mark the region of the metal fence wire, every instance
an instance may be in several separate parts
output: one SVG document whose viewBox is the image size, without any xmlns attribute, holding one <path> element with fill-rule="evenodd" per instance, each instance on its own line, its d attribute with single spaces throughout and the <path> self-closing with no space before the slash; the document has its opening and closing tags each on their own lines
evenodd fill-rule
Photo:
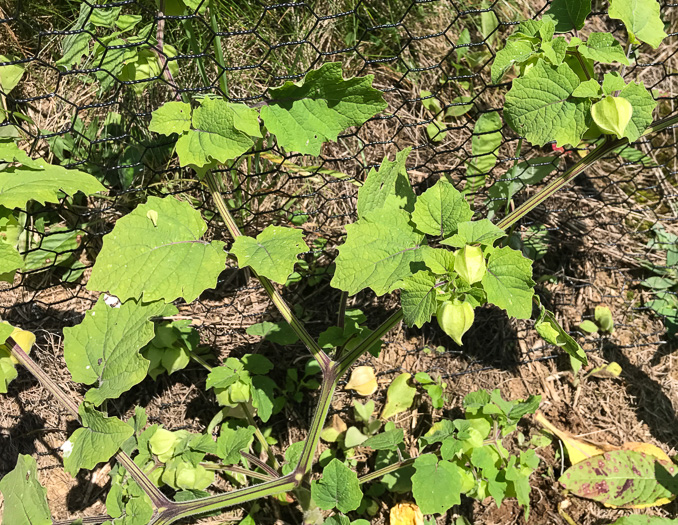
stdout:
<svg viewBox="0 0 678 525">
<path fill-rule="evenodd" d="M 173 142 L 148 132 L 151 112 L 167 101 L 215 95 L 253 106 L 267 104 L 267 88 L 298 79 L 327 61 L 341 61 L 346 76 L 371 74 L 389 104 L 387 110 L 323 148 L 319 159 L 291 154 L 265 138 L 257 146 L 257 152 L 222 168 L 226 197 L 246 233 L 255 234 L 271 222 L 302 227 L 313 250 L 304 256 L 299 280 L 284 292 L 290 301 L 307 307 L 310 330 L 317 334 L 331 322 L 338 297 L 326 279 L 346 222 L 353 218 L 358 184 L 386 156 L 411 145 L 408 170 L 419 194 L 444 176 L 462 188 L 474 183 L 477 216 L 504 216 L 508 204 L 489 189 L 517 162 L 551 155 L 555 177 L 586 152 L 529 147 L 505 125 L 487 173 L 470 181 L 467 168 L 477 160 L 472 151 L 474 124 L 482 113 L 500 113 L 508 83 L 493 85 L 490 80 L 492 58 L 519 21 L 541 15 L 549 3 L 518 0 L 395 0 L 387 1 L 335 0 L 272 4 L 226 0 L 128 0 L 103 4 L 65 0 L 0 2 L 0 136 L 21 137 L 30 155 L 92 173 L 110 189 L 109 196 L 43 205 L 32 201 L 21 214 L 25 267 L 10 284 L 0 284 L 0 318 L 39 333 L 38 355 L 46 362 L 60 363 L 50 349 L 58 347 L 63 327 L 77 324 L 96 299 L 83 285 L 104 237 L 121 217 L 149 195 L 178 194 L 200 208 L 210 224 L 209 236 L 227 238 L 217 221 L 211 201 L 190 172 L 172 160 Z M 637 142 L 634 155 L 610 156 L 534 212 L 514 231 L 515 245 L 532 254 L 541 297 L 572 332 L 601 302 L 613 306 L 620 348 L 658 348 L 668 340 L 665 324 L 649 306 L 653 292 L 640 284 L 647 277 L 646 262 L 667 265 L 656 239 L 658 231 L 678 233 L 677 145 L 675 128 Z M 498 310 L 488 308 L 480 316 L 463 353 L 438 336 L 435 326 L 425 329 L 412 353 L 426 346 L 449 345 L 448 353 L 432 352 L 428 368 L 447 377 L 505 366 L 508 354 L 513 365 L 554 357 L 556 352 L 529 334 L 529 323 L 509 323 Z M 216 290 L 205 293 L 190 310 L 207 340 L 225 354 L 247 343 L 246 328 L 256 321 L 276 318 L 260 289 L 233 268 L 223 273 Z M 627 80 L 642 80 L 658 101 L 658 117 L 671 114 L 678 99 L 676 5 L 664 1 L 662 11 L 669 36 L 657 52 L 646 46 L 634 49 L 635 60 L 622 72 Z M 609 31 L 626 41 L 624 26 L 606 17 L 604 3 L 596 1 L 586 30 Z M 18 424 L 26 431 L 36 422 L 6 405 L 3 416 L 4 437 L 16 435 Z M 382 316 L 370 294 L 362 292 L 354 305 Z M 513 199 L 517 204 L 542 187 L 542 183 L 525 185 Z M 22 375 L 9 389 L 17 399 L 32 381 Z M 597 337 L 588 337 L 587 349 L 594 351 L 602 346 Z M 10 71 L 20 79 L 7 90 Z M 31 403 L 47 403 L 46 393 Z M 0 471 L 14 467 L 2 459 Z M 384 374 L 409 366 L 404 362 Z"/>
</svg>

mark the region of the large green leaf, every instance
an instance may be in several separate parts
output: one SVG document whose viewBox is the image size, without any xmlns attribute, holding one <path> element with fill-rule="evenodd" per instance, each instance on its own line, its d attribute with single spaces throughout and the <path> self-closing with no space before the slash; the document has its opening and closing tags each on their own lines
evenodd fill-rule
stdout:
<svg viewBox="0 0 678 525">
<path fill-rule="evenodd" d="M 83 402 L 80 406 L 78 411 L 84 428 L 77 428 L 62 446 L 65 470 L 75 476 L 80 469 L 92 469 L 99 463 L 107 461 L 116 453 L 124 442 L 133 435 L 134 429 L 126 423 L 115 417 L 106 417 L 87 402 Z"/>
<path fill-rule="evenodd" d="M 15 468 L 0 480 L 0 490 L 4 498 L 4 505 L 2 519 L 2 525 L 52 525 L 52 520 L 47 501 L 47 490 L 40 485 L 37 476 L 38 468 L 35 460 L 30 455 L 19 455 Z"/>
<path fill-rule="evenodd" d="M 397 282 L 411 275 L 421 268 L 412 267 L 423 258 L 422 252 L 424 236 L 414 230 L 410 222 L 410 214 L 400 208 L 388 207 L 370 212 L 357 222 L 346 226 L 347 234 L 346 242 L 339 249 L 339 255 L 336 260 L 336 269 L 331 285 L 352 295 L 365 288 L 371 288 L 378 296 L 393 290 Z"/>
<path fill-rule="evenodd" d="M 390 161 L 385 157 L 378 171 L 374 169 L 370 171 L 363 185 L 358 191 L 358 198 L 357 207 L 358 217 L 362 218 L 366 213 L 383 207 L 387 199 L 391 196 L 397 196 L 401 201 L 401 208 L 412 211 L 416 198 L 409 179 L 405 166 L 411 148 L 406 148 L 396 154 L 396 161 Z"/>
<path fill-rule="evenodd" d="M 590 34 L 585 44 L 580 45 L 578 49 L 582 56 L 604 64 L 620 63 L 626 65 L 630 64 L 626 55 L 619 41 L 610 33 L 595 32 Z"/>
<path fill-rule="evenodd" d="M 491 249 L 486 272 L 482 279 L 482 285 L 487 294 L 487 301 L 506 310 L 509 316 L 521 319 L 529 319 L 532 311 L 532 297 L 534 293 L 532 277 L 532 262 L 519 252 L 508 247 Z"/>
<path fill-rule="evenodd" d="M 9 65 L 0 66 L 0 91 L 2 91 L 4 95 L 7 95 L 19 82 L 24 73 L 25 67 L 25 63 L 18 63 Z M 0 55 L 0 62 L 11 62 L 16 60 L 4 55 Z"/>
<path fill-rule="evenodd" d="M 469 221 L 473 214 L 468 203 L 462 194 L 450 183 L 441 178 L 437 183 L 422 194 L 416 201 L 412 219 L 420 231 L 430 235 L 446 237 L 456 232 L 459 223 Z"/>
<path fill-rule="evenodd" d="M 107 399 L 115 399 L 145 378 L 148 370 L 149 362 L 138 351 L 154 338 L 154 327 L 149 318 L 162 314 L 165 305 L 161 301 L 148 304 L 137 303 L 133 300 L 126 301 L 118 308 L 113 308 L 106 305 L 104 298 L 100 297 L 93 309 L 87 312 L 83 321 L 77 326 L 64 328 L 64 358 L 74 381 L 95 386 L 87 391 L 84 398 L 97 406 Z"/>
<path fill-rule="evenodd" d="M 206 242 L 201 239 L 207 228 L 199 212 L 193 209 L 188 203 L 179 201 L 173 197 L 160 198 L 150 197 L 146 204 L 139 205 L 134 211 L 118 220 L 112 232 L 104 237 L 103 247 L 97 259 L 87 286 L 89 290 L 108 291 L 124 301 L 130 298 L 142 298 L 145 303 L 162 299 L 168 303 L 182 296 L 188 302 L 192 301 L 206 289 L 215 286 L 219 275 L 225 267 L 226 256 L 223 241 Z"/>
<path fill-rule="evenodd" d="M 556 24 L 555 31 L 558 33 L 568 32 L 574 29 L 579 30 L 583 28 L 585 21 L 591 10 L 591 0 L 554 0 L 551 4 L 547 14 L 553 16 Z"/>
<path fill-rule="evenodd" d="M 336 508 L 342 512 L 349 512 L 358 508 L 362 500 L 363 495 L 355 472 L 335 458 L 324 468 L 322 477 L 317 481 L 313 481 L 311 485 L 311 490 L 312 498 L 320 509 L 329 510 Z"/>
<path fill-rule="evenodd" d="M 253 146 L 253 140 L 248 133 L 239 129 L 236 123 L 242 119 L 240 109 L 234 109 L 233 105 L 221 99 L 205 98 L 199 107 L 194 110 L 192 120 L 192 129 L 180 136 L 176 145 L 176 151 L 179 157 L 181 166 L 191 165 L 200 168 L 209 166 L 216 162 L 222 164 L 241 155 Z"/>
<path fill-rule="evenodd" d="M 621 89 L 619 96 L 629 101 L 633 108 L 631 119 L 624 131 L 624 136 L 628 138 L 630 142 L 634 142 L 642 135 L 653 120 L 652 113 L 657 104 L 650 92 L 640 83 L 631 82 Z"/>
<path fill-rule="evenodd" d="M 404 372 L 397 376 L 391 383 L 387 391 L 387 399 L 381 414 L 381 419 L 387 419 L 391 417 L 407 410 L 412 406 L 416 392 L 416 388 L 409 384 L 411 374 Z"/>
<path fill-rule="evenodd" d="M 91 175 L 78 170 L 68 170 L 60 166 L 52 165 L 41 159 L 35 160 L 31 159 L 11 141 L 0 141 L 0 164 L 18 162 L 22 166 L 13 166 L 0 171 L 0 205 L 9 208 L 24 208 L 28 200 L 34 200 L 43 204 L 47 202 L 58 202 L 60 197 L 59 190 L 71 196 L 80 191 L 89 195 L 107 189 Z"/>
<path fill-rule="evenodd" d="M 435 454 L 425 454 L 418 457 L 414 463 L 415 473 L 412 477 L 413 495 L 417 504 L 423 514 L 442 514 L 455 505 L 461 504 L 460 496 L 462 485 L 462 479 L 459 466 L 454 463 L 443 460 L 439 461 Z"/>
<path fill-rule="evenodd" d="M 593 456 L 570 467 L 558 481 L 575 495 L 618 507 L 643 506 L 650 505 L 663 498 L 670 498 L 673 494 L 657 480 L 657 471 L 660 467 L 666 470 L 670 475 L 675 476 L 677 466 L 669 461 L 659 459 L 649 454 L 626 450 L 615 450 L 597 456 Z"/>
<path fill-rule="evenodd" d="M 294 265 L 297 261 L 299 254 L 306 252 L 308 248 L 303 239 L 303 232 L 299 229 L 270 225 L 255 238 L 244 236 L 237 237 L 230 251 L 237 257 L 240 267 L 251 266 L 257 273 L 283 285 L 294 270 Z"/>
<path fill-rule="evenodd" d="M 373 75 L 343 80 L 341 63 L 327 63 L 317 70 L 309 72 L 301 83 L 286 82 L 282 87 L 269 90 L 271 100 L 268 105 L 261 108 L 261 116 L 268 130 L 276 136 L 279 145 L 288 150 L 318 156 L 323 142 L 337 139 L 338 134 L 350 126 L 358 126 L 387 107 L 380 91 L 371 87 Z"/>
<path fill-rule="evenodd" d="M 431 320 L 431 317 L 435 314 L 437 305 L 436 296 L 436 278 L 430 271 L 420 271 L 404 280 L 401 286 L 401 303 L 403 310 L 404 320 L 407 325 L 420 327 Z"/>
<path fill-rule="evenodd" d="M 572 97 L 572 93 L 581 82 L 578 76 L 565 62 L 556 68 L 541 60 L 521 78 L 514 80 L 512 88 L 506 95 L 504 114 L 508 124 L 518 133 L 526 137 L 531 143 L 541 146 L 550 141 L 555 141 L 559 147 L 568 144 L 577 145 L 589 124 L 590 100 Z"/>
<path fill-rule="evenodd" d="M 626 27 L 629 34 L 630 39 L 632 43 L 644 42 L 649 43 L 655 50 L 667 35 L 664 30 L 664 25 L 661 19 L 660 12 L 660 3 L 656 0 L 611 0 L 608 12 L 610 18 L 622 20 Z"/>
</svg>

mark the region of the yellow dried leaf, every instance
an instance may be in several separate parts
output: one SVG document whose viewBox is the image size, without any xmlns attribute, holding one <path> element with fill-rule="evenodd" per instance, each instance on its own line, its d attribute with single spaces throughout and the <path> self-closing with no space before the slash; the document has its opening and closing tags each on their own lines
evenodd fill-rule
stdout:
<svg viewBox="0 0 678 525">
<path fill-rule="evenodd" d="M 417 505 L 413 503 L 399 503 L 390 509 L 390 525 L 423 525 L 423 514 Z"/>
<path fill-rule="evenodd" d="M 559 429 L 551 423 L 538 411 L 535 415 L 535 420 L 562 441 L 567 451 L 571 464 L 575 464 L 589 458 L 613 450 L 620 448 L 607 444 L 602 444 L 596 443 L 580 438 L 575 437 L 572 433 Z"/>
<path fill-rule="evenodd" d="M 378 386 L 373 367 L 367 366 L 359 366 L 354 369 L 352 373 L 349 381 L 346 386 L 347 389 L 355 390 L 359 395 L 368 396 L 372 394 L 377 390 Z"/>
<path fill-rule="evenodd" d="M 326 426 L 321 432 L 320 436 L 324 441 L 331 442 L 336 442 L 341 434 L 347 430 L 347 426 L 345 422 L 336 414 L 334 414 L 329 425 Z"/>
<path fill-rule="evenodd" d="M 604 366 L 595 368 L 586 375 L 598 378 L 614 378 L 619 377 L 622 371 L 621 367 L 617 362 L 612 362 Z"/>
</svg>

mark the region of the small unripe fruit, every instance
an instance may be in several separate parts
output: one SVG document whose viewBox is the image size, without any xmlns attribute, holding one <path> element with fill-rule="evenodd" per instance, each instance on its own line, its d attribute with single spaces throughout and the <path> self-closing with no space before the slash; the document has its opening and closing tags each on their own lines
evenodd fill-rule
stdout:
<svg viewBox="0 0 678 525">
<path fill-rule="evenodd" d="M 462 336 L 469 330 L 473 323 L 474 319 L 474 310 L 470 303 L 457 300 L 444 302 L 438 309 L 436 315 L 440 326 L 458 345 L 462 346 Z"/>
<path fill-rule="evenodd" d="M 458 275 L 470 284 L 480 281 L 485 274 L 486 268 L 484 256 L 480 247 L 467 245 L 458 251 L 455 256 L 454 268 Z"/>
</svg>

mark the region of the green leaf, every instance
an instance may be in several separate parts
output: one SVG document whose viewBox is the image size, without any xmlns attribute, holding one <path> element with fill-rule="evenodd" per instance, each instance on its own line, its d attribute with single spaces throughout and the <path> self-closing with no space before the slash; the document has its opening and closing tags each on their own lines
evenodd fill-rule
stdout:
<svg viewBox="0 0 678 525">
<path fill-rule="evenodd" d="M 264 322 L 255 324 L 247 328 L 246 332 L 248 335 L 259 336 L 263 337 L 267 340 L 282 345 L 289 345 L 293 344 L 299 340 L 298 336 L 286 321 L 276 322 L 276 323 L 265 321 Z"/>
<path fill-rule="evenodd" d="M 631 82 L 620 91 L 619 96 L 629 101 L 633 107 L 633 113 L 630 121 L 625 130 L 624 136 L 628 138 L 630 142 L 635 142 L 645 131 L 652 122 L 652 113 L 657 104 L 648 90 L 640 83 Z"/>
<path fill-rule="evenodd" d="M 611 33 L 594 32 L 590 34 L 585 44 L 580 45 L 578 49 L 583 57 L 605 64 L 619 63 L 625 65 L 630 65 L 625 52 L 620 43 Z"/>
<path fill-rule="evenodd" d="M 423 514 L 442 514 L 453 506 L 461 503 L 460 497 L 462 480 L 459 465 L 443 460 L 439 461 L 434 454 L 425 454 L 418 457 L 414 463 L 415 473 L 412 477 L 413 495 L 417 504 Z"/>
<path fill-rule="evenodd" d="M 375 450 L 390 450 L 395 451 L 402 442 L 403 444 L 404 436 L 404 432 L 401 428 L 391 429 L 371 437 L 362 443 L 362 446 L 371 448 Z"/>
<path fill-rule="evenodd" d="M 324 510 L 330 510 L 335 508 L 345 513 L 357 509 L 361 502 L 363 495 L 358 481 L 357 474 L 350 469 L 335 457 L 323 470 L 322 477 L 317 481 L 313 481 L 311 485 L 311 495 L 318 507 Z"/>
<path fill-rule="evenodd" d="M 191 107 L 188 103 L 176 101 L 165 103 L 165 104 L 153 112 L 151 120 L 148 130 L 154 132 L 169 136 L 174 133 L 183 133 L 191 130 Z"/>
<path fill-rule="evenodd" d="M 440 275 L 445 275 L 453 271 L 455 257 L 454 252 L 447 249 L 435 248 L 436 249 L 430 248 L 425 250 L 423 260 L 424 264 L 435 274 Z M 445 245 L 445 240 L 441 242 Z M 456 233 L 453 237 L 457 237 Z"/>
<path fill-rule="evenodd" d="M 484 185 L 485 179 L 485 175 L 493 169 L 497 161 L 497 156 L 496 152 L 501 145 L 503 138 L 501 132 L 503 124 L 501 118 L 497 112 L 488 112 L 481 115 L 476 122 L 474 128 L 472 135 L 471 153 L 472 157 L 466 162 L 467 167 L 466 176 L 467 177 L 466 192 L 473 192 L 478 191 Z"/>
<path fill-rule="evenodd" d="M 625 82 L 621 76 L 618 72 L 609 72 L 604 75 L 604 79 L 602 84 L 604 95 L 611 95 L 613 92 L 622 90 L 626 86 Z"/>
<path fill-rule="evenodd" d="M 584 133 L 588 128 L 590 101 L 573 97 L 572 94 L 580 82 L 578 75 L 565 63 L 557 67 L 551 66 L 541 60 L 521 78 L 514 80 L 512 88 L 506 95 L 504 115 L 508 124 L 518 133 L 525 136 L 531 143 L 541 146 L 550 141 L 556 141 L 558 147 L 568 144 L 578 145 Z"/>
<path fill-rule="evenodd" d="M 487 301 L 506 310 L 509 316 L 524 319 L 530 318 L 532 310 L 533 283 L 532 278 L 532 263 L 519 252 L 508 247 L 491 250 L 488 261 L 486 274 L 482 279 L 482 285 L 487 294 Z"/>
<path fill-rule="evenodd" d="M 231 103 L 221 99 L 204 98 L 199 107 L 193 111 L 192 124 L 192 129 L 180 136 L 176 144 L 176 151 L 179 157 L 181 167 L 190 165 L 202 168 L 215 163 L 223 164 L 243 154 L 253 146 L 254 142 L 248 133 L 237 129 L 234 123 L 242 121 L 240 109 L 234 109 Z"/>
<path fill-rule="evenodd" d="M 430 321 L 437 309 L 436 292 L 436 285 L 437 281 L 435 275 L 428 271 L 420 271 L 404 280 L 401 285 L 401 303 L 403 310 L 404 320 L 407 325 L 421 327 L 426 323 Z"/>
<path fill-rule="evenodd" d="M 629 101 L 622 97 L 615 97 L 609 96 L 592 105 L 591 114 L 595 123 L 605 133 L 614 135 L 619 139 L 625 136 L 625 130 L 632 117 L 633 107 Z"/>
<path fill-rule="evenodd" d="M 420 231 L 430 235 L 446 237 L 456 232 L 459 223 L 470 220 L 473 214 L 468 203 L 462 194 L 450 183 L 441 178 L 436 184 L 421 195 L 416 201 L 412 219 Z"/>
<path fill-rule="evenodd" d="M 381 415 L 381 419 L 387 419 L 410 408 L 413 402 L 416 392 L 416 388 L 410 385 L 409 380 L 412 374 L 406 373 L 402 373 L 392 381 L 387 391 L 387 399 Z"/>
<path fill-rule="evenodd" d="M 9 208 L 24 208 L 28 201 L 33 200 L 43 204 L 47 202 L 59 202 L 61 191 L 69 195 L 75 195 L 79 190 L 88 195 L 107 189 L 92 176 L 84 172 L 72 169 L 68 170 L 60 166 L 54 166 L 41 159 L 32 160 L 12 142 L 6 142 L 0 141 L 0 163 L 17 161 L 24 165 L 20 167 L 9 167 L 0 172 L 0 205 Z"/>
<path fill-rule="evenodd" d="M 566 55 L 569 45 L 569 44 L 566 38 L 561 36 L 555 38 L 551 41 L 544 41 L 541 45 L 541 50 L 543 51 L 544 55 L 552 65 L 557 66 L 562 63 Z"/>
<path fill-rule="evenodd" d="M 584 98 L 598 98 L 602 96 L 602 90 L 600 85 L 597 80 L 591 79 L 581 83 L 573 92 L 572 95 L 573 97 Z"/>
<path fill-rule="evenodd" d="M 506 232 L 495 225 L 488 219 L 483 219 L 476 221 L 469 221 L 458 224 L 458 233 L 451 237 L 442 241 L 441 244 L 462 248 L 468 244 L 470 245 L 479 244 L 483 246 L 491 246 L 496 240 L 506 236 Z"/>
<path fill-rule="evenodd" d="M 303 231 L 293 228 L 269 225 L 255 239 L 247 236 L 239 236 L 232 245 L 231 252 L 237 257 L 240 268 L 250 266 L 257 273 L 283 285 L 294 270 L 294 265 L 297 261 L 298 255 L 309 250 L 303 239 Z"/>
<path fill-rule="evenodd" d="M 162 314 L 165 305 L 161 302 L 143 304 L 128 300 L 118 308 L 112 308 L 107 305 L 101 296 L 93 308 L 87 312 L 83 321 L 77 326 L 64 328 L 64 357 L 74 381 L 89 385 L 97 385 L 86 392 L 85 399 L 97 406 L 107 399 L 115 399 L 145 378 L 150 362 L 139 353 L 140 349 L 154 338 L 154 327 L 149 318 Z"/>
<path fill-rule="evenodd" d="M 346 291 L 352 295 L 365 288 L 370 288 L 379 296 L 391 291 L 395 288 L 397 282 L 408 277 L 421 268 L 415 268 L 417 262 L 421 261 L 423 257 L 424 236 L 416 231 L 410 223 L 410 214 L 401 209 L 390 207 L 366 213 L 365 217 L 352 224 L 346 225 L 347 235 L 345 243 L 339 247 L 339 255 L 336 260 L 336 269 L 331 283 L 333 287 Z"/>
<path fill-rule="evenodd" d="M 89 18 L 92 10 L 90 5 L 86 3 L 81 3 L 77 21 L 68 30 L 72 33 L 65 36 L 62 43 L 63 49 L 63 56 L 55 63 L 61 70 L 68 70 L 73 65 L 78 65 L 83 57 L 89 53 L 89 43 L 92 35 L 84 29 L 94 29 L 93 25 L 89 24 Z"/>
<path fill-rule="evenodd" d="M 660 14 L 660 3 L 656 0 L 611 0 L 608 14 L 610 18 L 622 20 L 628 31 L 631 43 L 645 42 L 656 49 L 662 41 L 667 35 L 664 30 L 664 24 L 661 19 Z"/>
<path fill-rule="evenodd" d="M 363 186 L 358 189 L 357 215 L 361 219 L 366 213 L 383 207 L 387 199 L 391 196 L 397 196 L 402 204 L 398 206 L 411 212 L 414 208 L 415 196 L 405 167 L 407 158 L 412 148 L 406 148 L 396 154 L 396 161 L 390 161 L 385 157 L 378 171 L 373 168 L 369 173 Z"/>
<path fill-rule="evenodd" d="M 599 327 L 593 322 L 589 320 L 584 320 L 586 321 L 583 321 L 579 324 L 579 328 L 589 333 L 596 333 L 599 331 Z"/>
<path fill-rule="evenodd" d="M 578 496 L 594 500 L 609 505 L 624 507 L 639 505 L 650 506 L 659 499 L 672 497 L 672 493 L 657 480 L 656 470 L 662 468 L 675 477 L 676 467 L 669 461 L 659 459 L 649 454 L 625 450 L 614 450 L 582 461 L 566 470 L 559 480 L 564 487 Z"/>
<path fill-rule="evenodd" d="M 267 422 L 272 414 L 274 406 L 274 391 L 276 387 L 276 383 L 271 378 L 263 376 L 254 376 L 252 379 L 252 386 L 251 390 L 253 407 L 257 408 L 257 414 L 262 421 Z"/>
<path fill-rule="evenodd" d="M 254 426 L 231 428 L 223 424 L 217 442 L 217 454 L 223 461 L 226 465 L 234 464 L 238 464 L 241 458 L 241 451 L 249 449 L 255 430 Z"/>
<path fill-rule="evenodd" d="M 578 360 L 583 364 L 587 364 L 587 358 L 585 352 L 575 339 L 570 336 L 560 325 L 556 320 L 554 314 L 541 305 L 541 311 L 535 323 L 535 329 L 544 340 L 563 349 L 572 357 Z"/>
<path fill-rule="evenodd" d="M 579 30 L 583 28 L 585 21 L 591 10 L 591 0 L 554 0 L 551 4 L 549 9 L 546 14 L 552 16 L 555 22 L 555 32 L 559 33 L 568 32 L 574 29 Z"/>
<path fill-rule="evenodd" d="M 4 505 L 2 519 L 3 525 L 52 525 L 52 520 L 47 501 L 47 490 L 40 485 L 37 476 L 38 468 L 36 462 L 31 456 L 20 454 L 15 468 L 0 480 L 0 490 L 4 498 Z"/>
<path fill-rule="evenodd" d="M 102 249 L 98 256 L 87 286 L 89 290 L 108 291 L 124 301 L 130 298 L 141 298 L 146 302 L 162 299 L 168 303 L 182 296 L 189 303 L 199 296 L 205 289 L 216 286 L 218 276 L 225 267 L 226 256 L 223 241 L 206 242 L 201 239 L 207 228 L 199 212 L 186 203 L 171 197 L 161 198 L 149 197 L 147 203 L 140 205 L 128 215 L 118 220 L 112 232 L 104 237 Z M 150 215 L 153 211 L 158 214 L 155 225 Z"/>
<path fill-rule="evenodd" d="M 74 477 L 81 468 L 91 470 L 99 463 L 107 461 L 118 451 L 123 442 L 133 435 L 134 429 L 116 417 L 106 417 L 85 401 L 80 406 L 78 411 L 83 427 L 76 429 L 62 447 L 65 470 Z"/>
<path fill-rule="evenodd" d="M 0 90 L 5 95 L 9 94 L 12 89 L 18 84 L 22 77 L 25 69 L 25 63 L 18 63 L 15 64 L 0 66 Z M 0 55 L 0 62 L 11 62 L 17 60 L 4 55 Z"/>
<path fill-rule="evenodd" d="M 317 70 L 309 72 L 301 83 L 286 82 L 282 87 L 269 90 L 271 100 L 268 105 L 261 108 L 261 116 L 268 130 L 275 135 L 279 145 L 286 149 L 304 154 L 319 155 L 323 143 L 330 140 L 335 141 L 339 133 L 351 126 L 358 126 L 387 107 L 380 91 L 371 87 L 373 75 L 343 80 L 341 63 L 326 63 Z"/>
<path fill-rule="evenodd" d="M 507 71 L 515 64 L 519 64 L 525 62 L 535 53 L 533 45 L 530 41 L 521 39 L 509 39 L 504 48 L 497 52 L 491 68 L 491 82 L 495 84 L 499 83 Z"/>
<path fill-rule="evenodd" d="M 0 280 L 12 283 L 15 270 L 22 268 L 24 261 L 18 251 L 11 245 L 0 240 Z"/>
</svg>

